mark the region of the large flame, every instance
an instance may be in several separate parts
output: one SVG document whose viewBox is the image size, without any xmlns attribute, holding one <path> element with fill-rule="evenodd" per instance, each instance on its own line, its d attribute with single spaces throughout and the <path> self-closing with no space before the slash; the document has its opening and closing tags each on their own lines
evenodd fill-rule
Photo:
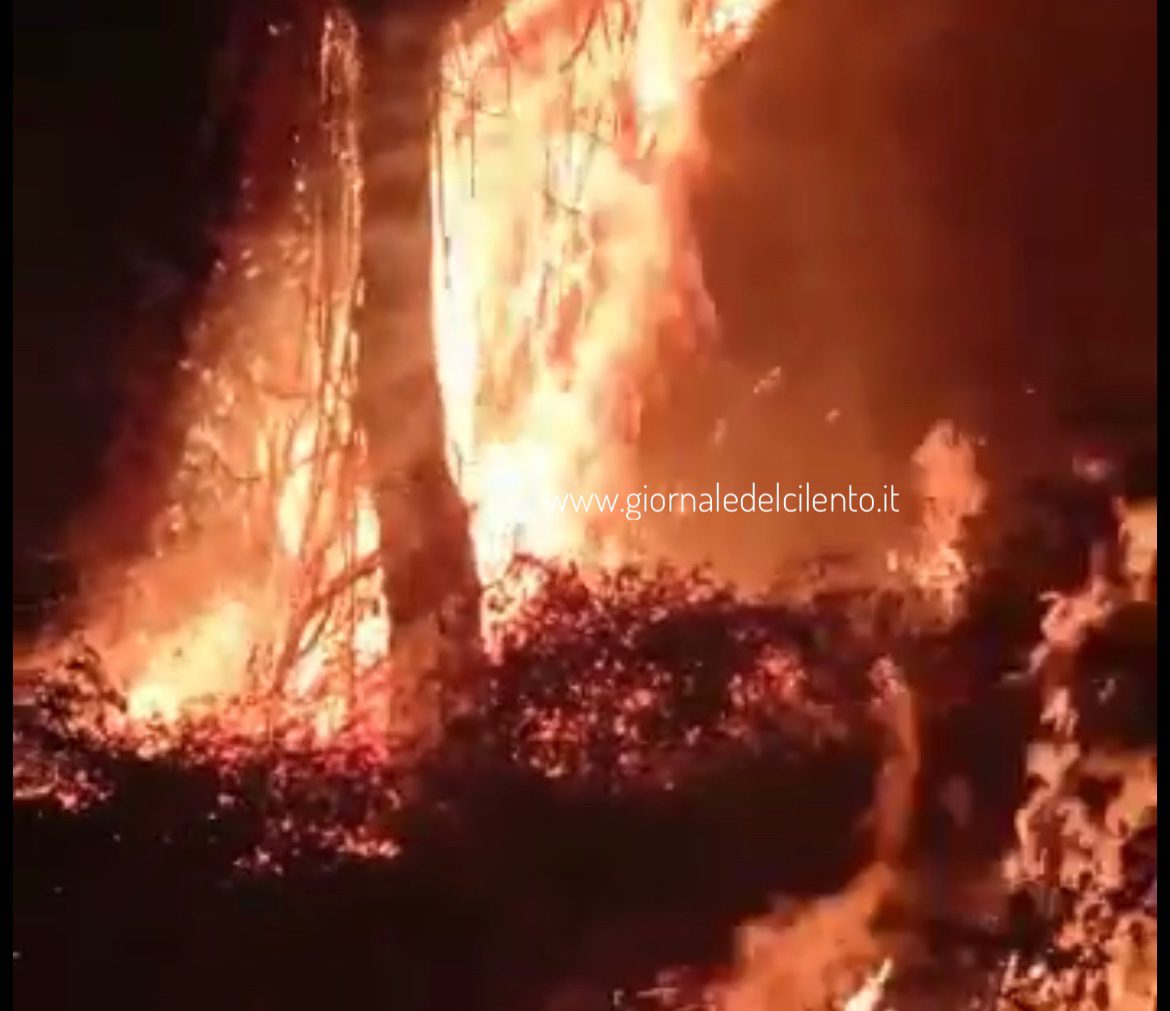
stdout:
<svg viewBox="0 0 1170 1011">
<path fill-rule="evenodd" d="M 354 417 L 358 347 L 350 322 L 358 280 L 361 191 L 356 139 L 357 51 L 355 28 L 347 18 L 333 12 L 306 32 L 287 27 L 278 33 L 255 100 L 265 111 L 245 144 L 241 223 L 228 239 L 211 285 L 208 310 L 194 340 L 188 369 L 193 378 L 183 409 L 190 421 L 182 458 L 173 482 L 170 504 L 153 534 L 153 553 L 122 578 L 124 590 L 96 589 L 87 634 L 115 675 L 128 681 L 131 716 L 171 718 L 198 696 L 248 693 L 313 705 L 316 730 L 325 731 L 354 714 L 362 686 L 385 659 L 389 627 L 378 570 L 379 524 L 367 482 L 364 439 Z M 316 46 L 316 73 L 288 89 L 290 63 L 299 70 L 306 37 Z M 283 116 L 291 128 L 284 133 L 270 129 Z"/>
<path fill-rule="evenodd" d="M 849 1011 L 877 1011 L 894 963 L 887 955 L 875 970 L 856 983 L 859 969 L 871 967 L 884 952 L 873 926 L 874 917 L 897 887 L 899 862 L 914 811 L 914 793 L 921 762 L 915 699 L 902 673 L 888 659 L 877 662 L 871 674 L 877 690 L 878 716 L 886 728 L 890 745 L 889 757 L 880 772 L 874 798 L 874 859 L 839 892 L 742 927 L 739 938 L 740 963 L 732 980 L 713 994 L 712 1011 L 779 1011 L 790 1008 L 834 1007 Z"/>
<path fill-rule="evenodd" d="M 691 342 L 711 333 L 713 322 L 686 199 L 704 157 L 696 109 L 701 82 L 747 37 L 768 0 L 515 0 L 487 27 L 455 23 L 441 63 L 441 94 L 433 141 L 434 330 L 451 468 L 470 507 L 480 576 L 493 581 L 517 553 L 605 563 L 624 550 L 618 529 L 588 528 L 586 515 L 549 509 L 551 500 L 620 478 L 664 341 Z M 103 594 L 86 630 L 109 667 L 126 682 L 130 718 L 174 720 L 199 697 L 250 694 L 309 712 L 308 729 L 322 737 L 360 716 L 382 721 L 389 621 L 381 586 L 379 527 L 366 473 L 365 442 L 354 414 L 358 348 L 350 320 L 358 287 L 361 185 L 356 137 L 357 30 L 337 11 L 311 32 L 318 57 L 310 128 L 261 132 L 250 149 L 244 204 L 255 177 L 292 164 L 293 184 L 246 220 L 223 254 L 195 346 L 184 455 L 150 555 L 128 574 L 118 608 Z M 1039 787 L 1017 815 L 1017 847 L 1003 865 L 1006 884 L 1065 904 L 1056 954 L 1090 948 L 1101 957 L 1079 976 L 1018 956 L 1003 975 L 999 1006 L 1144 1008 L 1156 1005 L 1156 912 L 1108 913 L 1109 898 L 1124 882 L 1124 846 L 1157 814 L 1156 756 L 1085 749 L 1067 689 L 1044 683 L 1053 661 L 1068 657 L 1124 603 L 1156 596 L 1156 506 L 1120 504 L 1126 587 L 1096 574 L 1078 594 L 1053 598 L 1030 671 L 1045 686 L 1046 715 L 1026 762 Z M 904 674 L 885 660 L 873 668 L 891 755 L 877 783 L 873 861 L 840 894 L 744 929 L 740 973 L 714 997 L 724 1011 L 769 1011 L 827 1000 L 852 1011 L 877 1008 L 894 963 L 872 924 L 895 888 L 912 815 L 920 759 L 914 699 Z M 915 457 L 927 510 L 920 549 L 909 565 L 913 584 L 939 600 L 948 619 L 960 611 L 968 573 L 961 549 L 963 523 L 983 507 L 985 492 L 970 443 L 945 424 L 934 430 Z M 1100 814 L 1076 792 L 1078 776 L 1117 779 L 1121 788 Z M 272 80 L 303 64 L 292 40 Z"/>
<path fill-rule="evenodd" d="M 688 338 L 711 328 L 711 319 L 685 203 L 688 185 L 702 159 L 696 100 L 701 79 L 745 38 L 766 0 L 598 2 L 519 0 L 477 32 L 455 23 L 444 55 L 433 148 L 434 314 L 438 365 L 452 469 L 474 513 L 474 539 L 481 576 L 494 579 L 518 551 L 543 557 L 611 559 L 616 539 L 599 539 L 579 518 L 547 509 L 551 496 L 618 474 L 663 337 Z M 366 478 L 364 437 L 353 416 L 358 348 L 350 320 L 358 286 L 361 182 L 356 136 L 359 63 L 356 29 L 346 15 L 333 10 L 318 29 L 297 23 L 275 30 L 252 136 L 246 138 L 242 221 L 226 244 L 192 351 L 186 447 L 150 556 L 122 576 L 123 588 L 94 591 L 87 634 L 115 675 L 128 683 L 131 716 L 173 718 L 198 697 L 248 693 L 288 702 L 313 701 L 322 731 L 368 707 L 374 671 L 385 668 L 389 618 L 381 592 L 378 520 Z M 281 94 L 297 49 L 316 37 L 316 101 Z M 292 166 L 291 187 L 272 183 Z"/>
<path fill-rule="evenodd" d="M 700 83 L 748 34 L 767 0 L 595 0 L 514 0 L 496 21 L 472 33 L 456 24 L 442 62 L 442 85 L 434 145 L 434 278 L 437 355 L 453 472 L 474 512 L 473 530 L 481 576 L 491 581 L 516 554 L 606 561 L 622 546 L 615 530 L 588 529 L 587 518 L 548 508 L 554 498 L 620 478 L 661 340 L 691 340 L 710 330 L 714 316 L 706 295 L 685 198 L 703 155 L 697 112 Z"/>
<path fill-rule="evenodd" d="M 1051 674 L 1125 602 L 1125 589 L 1136 600 L 1144 599 L 1152 556 L 1143 550 L 1133 557 L 1135 532 L 1156 520 L 1156 511 L 1146 503 L 1140 508 L 1122 506 L 1123 517 L 1139 517 L 1121 525 L 1122 546 L 1131 549 L 1125 568 L 1131 584 L 1120 593 L 1095 571 L 1080 592 L 1053 596 L 1042 626 L 1043 639 L 1032 655 L 1032 669 L 1046 689 L 1042 723 L 1027 755 L 1027 769 L 1036 787 L 1016 816 L 1018 845 L 1005 861 L 1004 873 L 1009 885 L 1030 895 L 1057 927 L 1049 951 L 1011 959 L 1002 981 L 999 1008 L 1113 1009 L 1117 1011 L 1146 1011 L 1157 1005 L 1157 915 L 1146 902 L 1135 906 L 1116 903 L 1127 886 L 1125 850 L 1139 834 L 1157 824 L 1157 754 L 1084 746 L 1078 734 L 1079 716 L 1067 686 Z M 1094 810 L 1080 786 L 1091 778 L 1116 785 L 1103 810 Z"/>
</svg>

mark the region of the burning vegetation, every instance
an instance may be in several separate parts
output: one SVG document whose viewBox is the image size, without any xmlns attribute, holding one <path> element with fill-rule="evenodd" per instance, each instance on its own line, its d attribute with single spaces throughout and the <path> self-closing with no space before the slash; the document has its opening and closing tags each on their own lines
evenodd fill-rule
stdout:
<svg viewBox="0 0 1170 1011">
<path fill-rule="evenodd" d="M 489 10 L 356 13 L 312 2 L 246 11 L 234 39 L 250 72 L 236 217 L 208 287 L 175 411 L 185 435 L 144 555 L 93 573 L 70 633 L 15 659 L 14 788 L 19 839 L 77 834 L 108 873 L 95 889 L 142 888 L 189 909 L 195 934 L 231 920 L 241 954 L 206 966 L 208 937 L 182 933 L 173 943 L 196 950 L 189 979 L 169 980 L 163 952 L 142 985 L 144 1006 L 284 1006 L 383 999 L 408 1008 L 702 1008 L 743 1011 L 831 1008 L 1139 1009 L 1156 1007 L 1156 504 L 1126 500 L 1105 469 L 1076 467 L 1047 486 L 1002 495 L 978 474 L 976 444 L 950 423 L 934 428 L 914 458 L 919 524 L 877 570 L 785 578 L 761 592 L 641 557 L 618 518 L 526 508 L 544 498 L 636 475 L 635 443 L 664 358 L 711 345 L 718 333 L 687 202 L 705 155 L 697 112 L 701 84 L 750 37 L 764 0 L 516 0 Z M 289 957 L 318 912 L 353 920 L 353 951 L 317 953 L 332 970 L 241 968 L 254 931 L 268 930 L 283 894 L 294 896 L 290 932 L 260 957 Z M 30 1000 L 75 1002 L 84 988 L 22 952 L 53 929 L 30 915 L 13 952 Z M 98 937 L 79 962 L 104 992 L 125 957 Z M 17 882 L 18 910 L 38 902 L 44 882 Z M 215 895 L 195 895 L 184 877 L 215 883 Z"/>
</svg>

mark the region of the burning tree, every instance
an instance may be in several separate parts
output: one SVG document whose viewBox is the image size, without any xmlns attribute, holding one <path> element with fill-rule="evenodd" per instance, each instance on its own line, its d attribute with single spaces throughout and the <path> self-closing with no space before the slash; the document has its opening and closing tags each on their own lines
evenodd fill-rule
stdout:
<svg viewBox="0 0 1170 1011">
<path fill-rule="evenodd" d="M 130 711 L 167 717 L 200 695 L 245 695 L 284 709 L 304 703 L 321 733 L 357 719 L 384 727 L 402 698 L 387 699 L 391 611 L 401 611 L 405 636 L 422 609 L 420 592 L 387 574 L 385 558 L 407 555 L 389 542 L 384 513 L 403 530 L 426 531 L 416 514 L 407 528 L 403 501 L 440 484 L 426 482 L 426 451 L 440 435 L 416 439 L 407 458 L 373 406 L 387 393 L 400 397 L 398 416 L 411 418 L 414 397 L 422 425 L 433 425 L 424 373 L 398 389 L 386 389 L 383 361 L 360 342 L 355 324 L 362 262 L 362 159 L 358 131 L 361 76 L 357 30 L 345 13 L 305 3 L 242 8 L 227 50 L 237 64 L 255 63 L 256 69 L 233 84 L 244 93 L 237 203 L 185 366 L 192 380 L 178 412 L 188 429 L 166 508 L 151 533 L 152 553 L 124 574 L 125 587 L 100 586 L 88 594 L 97 607 L 87 629 L 112 671 L 128 681 Z M 377 476 L 375 460 L 405 475 L 407 490 L 395 490 L 388 471 Z M 408 359 L 409 335 L 392 334 Z"/>
<path fill-rule="evenodd" d="M 446 465 L 446 430 L 436 365 L 432 324 L 431 135 L 443 29 L 461 4 L 408 4 L 399 9 L 378 2 L 356 11 L 362 76 L 358 137 L 362 179 L 361 300 L 355 307 L 354 326 L 360 337 L 357 408 L 370 442 L 368 464 L 382 534 L 380 555 L 384 589 L 393 623 L 392 641 L 399 700 L 416 708 L 405 720 L 415 727 L 445 707 L 440 697 L 470 664 L 479 636 L 479 587 L 467 508 Z"/>
<path fill-rule="evenodd" d="M 571 560 L 620 560 L 621 534 L 548 509 L 548 499 L 623 473 L 663 342 L 691 343 L 714 326 L 684 197 L 700 162 L 697 87 L 746 36 L 764 4 L 533 0 L 500 8 L 361 4 L 352 12 L 317 2 L 242 7 L 233 46 L 244 103 L 238 201 L 186 364 L 193 380 L 178 413 L 187 429 L 181 459 L 147 557 L 120 576 L 126 585 L 90 592 L 89 636 L 129 689 L 131 710 L 172 717 L 198 695 L 246 695 L 283 714 L 307 710 L 317 734 L 357 722 L 422 730 L 448 705 L 440 696 L 471 666 L 480 636 L 480 582 L 499 579 L 516 553 Z"/>
<path fill-rule="evenodd" d="M 482 805 L 485 783 L 518 799 L 520 833 L 529 833 L 534 794 L 561 811 L 563 783 L 594 812 L 656 800 L 685 834 L 694 828 L 687 795 L 719 794 L 749 766 L 797 786 L 784 802 L 769 779 L 765 804 L 783 820 L 837 766 L 848 804 L 872 802 L 870 862 L 832 899 L 783 910 L 747 930 L 739 976 L 708 994 L 712 1008 L 772 1008 L 828 997 L 847 1008 L 874 1008 L 895 968 L 880 917 L 909 882 L 927 718 L 950 733 L 955 658 L 978 654 L 977 676 L 1004 674 L 983 657 L 985 629 L 966 612 L 973 559 L 960 537 L 987 497 L 970 444 L 942 425 L 917 454 L 927 512 L 917 555 L 889 566 L 896 594 L 813 594 L 804 605 L 752 599 L 694 578 L 536 565 L 517 603 L 517 553 L 559 563 L 625 560 L 621 531 L 539 508 L 542 501 L 622 473 L 664 343 L 694 344 L 714 327 L 684 197 L 702 162 L 696 114 L 698 84 L 748 33 L 765 0 L 517 0 L 500 9 L 355 4 L 349 12 L 317 0 L 242 6 L 234 44 L 244 105 L 238 204 L 186 363 L 182 456 L 145 557 L 125 573 L 125 587 L 95 587 L 87 633 L 127 692 L 131 734 L 106 733 L 114 703 L 98 677 L 78 702 L 76 677 L 56 699 L 46 682 L 32 733 L 129 777 L 159 753 L 214 770 L 201 803 L 256 808 L 261 864 L 271 857 L 270 819 L 286 831 L 288 846 L 383 857 L 398 851 L 383 823 Z M 972 930 L 982 943 L 1014 952 L 997 982 L 996 1006 L 1149 1006 L 1156 955 L 1156 867 L 1137 909 L 1128 851 L 1156 832 L 1156 760 L 1082 747 L 1076 722 L 1092 709 L 1055 682 L 1121 601 L 1148 604 L 1155 593 L 1156 517 L 1151 509 L 1123 515 L 1125 567 L 1055 600 L 1025 674 L 1048 695 L 1043 733 L 1026 754 L 1039 788 L 1020 810 L 1004 880 L 1056 924 L 1044 945 Z M 481 705 L 424 760 L 402 767 L 364 745 L 400 735 L 431 741 L 474 672 Z M 32 787 L 78 805 L 101 786 L 59 773 L 48 747 L 23 764 Z M 494 636 L 481 665 L 481 585 L 497 583 L 513 622 Z M 987 638 L 1005 655 L 1026 623 L 986 605 Z M 967 832 L 973 793 L 957 778 L 940 805 Z M 1123 787 L 1101 813 L 1080 788 L 1109 778 Z M 336 748 L 255 748 L 257 733 L 282 744 L 331 742 Z M 137 717 L 161 717 L 185 732 L 157 735 Z M 185 721 L 202 695 L 212 697 L 211 720 Z M 1120 690 L 1112 675 L 1090 694 L 1102 703 Z"/>
</svg>

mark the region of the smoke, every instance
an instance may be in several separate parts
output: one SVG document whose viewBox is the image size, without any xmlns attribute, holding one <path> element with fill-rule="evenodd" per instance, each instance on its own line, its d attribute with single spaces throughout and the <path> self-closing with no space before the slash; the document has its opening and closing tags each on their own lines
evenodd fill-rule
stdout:
<svg viewBox="0 0 1170 1011">
<path fill-rule="evenodd" d="M 702 373 L 680 366 L 669 371 L 671 403 L 648 421 L 647 466 L 686 485 L 771 480 L 882 482 L 899 480 L 915 443 L 934 418 L 949 417 L 986 441 L 985 456 L 997 484 L 1040 469 L 1079 439 L 1105 444 L 1125 456 L 1156 444 L 1154 371 L 1137 366 L 1152 361 L 1156 310 L 1151 232 L 1155 219 L 1153 2 L 1128 4 L 1124 12 L 1094 3 L 1069 2 L 1045 17 L 1009 1 L 936 5 L 928 0 L 788 0 L 771 8 L 742 54 L 705 90 L 703 127 L 711 154 L 695 203 L 705 275 L 721 325 L 721 347 Z M 794 519 L 761 538 L 732 524 L 686 530 L 682 546 L 725 562 L 731 575 L 755 578 L 805 544 L 829 551 L 859 551 L 892 531 L 868 519 Z M 752 388 L 777 368 L 781 377 L 771 390 L 753 396 Z M 710 439 L 720 422 L 725 435 L 716 448 Z"/>
</svg>

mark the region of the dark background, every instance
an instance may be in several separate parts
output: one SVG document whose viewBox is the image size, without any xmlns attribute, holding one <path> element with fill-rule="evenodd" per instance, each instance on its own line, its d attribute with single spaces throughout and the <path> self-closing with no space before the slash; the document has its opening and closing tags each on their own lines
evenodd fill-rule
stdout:
<svg viewBox="0 0 1170 1011">
<path fill-rule="evenodd" d="M 70 571 L 60 557 L 66 525 L 103 484 L 103 459 L 123 419 L 138 406 L 136 384 L 160 389 L 182 350 L 184 327 L 214 253 L 210 223 L 221 213 L 225 184 L 222 141 L 215 131 L 217 48 L 226 36 L 227 3 L 39 3 L 24 0 L 14 5 L 14 451 L 13 550 L 17 619 L 35 623 L 47 598 L 70 588 Z"/>
<path fill-rule="evenodd" d="M 864 483 L 902 478 L 908 456 L 934 418 L 951 416 L 986 437 L 989 469 L 1062 461 L 1085 443 L 1142 460 L 1153 452 L 1156 399 L 1156 6 L 1154 0 L 966 0 L 781 0 L 766 16 L 755 38 L 707 90 L 704 116 L 711 145 L 709 174 L 695 201 L 708 279 L 724 325 L 723 350 L 701 378 L 681 373 L 671 399 L 650 418 L 651 472 L 698 479 L 716 475 Z M 102 484 L 101 460 L 117 425 L 173 366 L 214 249 L 213 225 L 223 215 L 231 174 L 216 92 L 230 0 L 163 4 L 18 1 L 14 10 L 14 580 L 19 614 L 36 614 L 46 597 L 69 588 L 69 570 L 57 557 L 65 525 Z M 758 556 L 758 532 L 712 527 L 700 551 Z M 745 398 L 746 389 L 775 363 L 784 369 L 783 385 L 765 397 Z M 718 417 L 730 418 L 723 449 L 699 451 Z"/>
</svg>

